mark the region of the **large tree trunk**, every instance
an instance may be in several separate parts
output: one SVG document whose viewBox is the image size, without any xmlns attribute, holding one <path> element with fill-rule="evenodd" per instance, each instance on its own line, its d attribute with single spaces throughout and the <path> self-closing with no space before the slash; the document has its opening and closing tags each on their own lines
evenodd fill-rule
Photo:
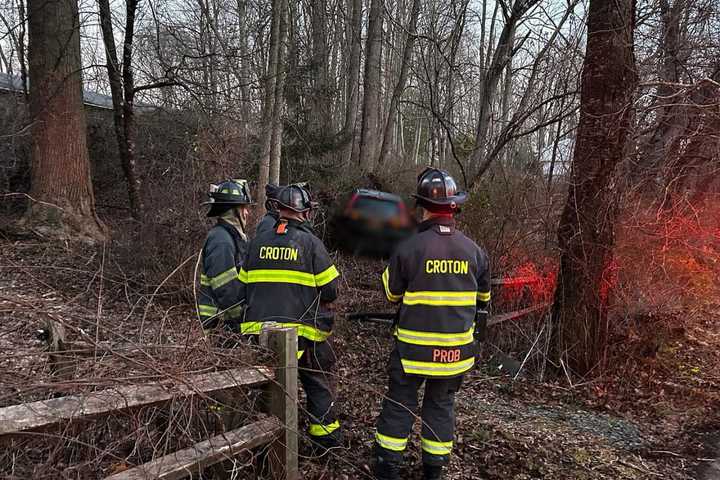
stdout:
<svg viewBox="0 0 720 480">
<path fill-rule="evenodd" d="M 634 0 L 590 0 L 588 16 L 588 35 L 582 80 L 580 116 L 568 195 L 559 225 L 558 236 L 561 253 L 559 280 L 553 309 L 554 347 L 563 364 L 579 375 L 586 375 L 603 362 L 607 346 L 608 330 L 607 315 L 608 297 L 612 288 L 614 227 L 615 223 L 613 180 L 616 167 L 624 156 L 633 110 L 633 95 L 638 82 L 633 51 Z"/>
<path fill-rule="evenodd" d="M 32 142 L 31 201 L 24 223 L 38 232 L 53 237 L 104 240 L 105 228 L 96 215 L 90 172 L 85 113 L 83 109 L 78 5 L 76 0 L 28 0 L 29 43 L 30 111 L 32 119 L 31 136 Z"/>
<path fill-rule="evenodd" d="M 379 164 L 383 164 L 389 153 L 392 142 L 396 119 L 397 119 L 399 102 L 405 89 L 414 43 L 417 37 L 417 25 L 420 7 L 420 0 L 413 0 L 407 32 L 407 36 L 402 57 L 399 77 L 392 95 L 382 140 L 382 145 L 378 161 Z"/>
<path fill-rule="evenodd" d="M 112 96 L 114 125 L 122 168 L 126 179 L 131 215 L 136 220 L 141 221 L 144 210 L 140 192 L 141 182 L 136 170 L 135 154 L 134 149 L 135 144 L 134 99 L 135 94 L 132 61 L 132 53 L 134 37 L 135 17 L 137 6 L 137 0 L 126 0 L 126 14 L 125 37 L 123 47 L 123 66 L 120 70 L 114 36 L 109 0 L 99 0 L 100 22 L 106 54 L 108 76 Z"/>
<path fill-rule="evenodd" d="M 363 107 L 361 135 L 359 150 L 360 169 L 365 172 L 372 172 L 375 168 L 377 148 L 377 136 L 379 131 L 381 63 L 382 46 L 383 6 L 382 0 L 371 0 L 366 48 Z"/>
</svg>

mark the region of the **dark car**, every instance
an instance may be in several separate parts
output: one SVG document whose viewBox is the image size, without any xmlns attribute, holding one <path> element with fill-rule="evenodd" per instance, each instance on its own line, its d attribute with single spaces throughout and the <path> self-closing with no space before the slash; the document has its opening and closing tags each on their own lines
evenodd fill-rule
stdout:
<svg viewBox="0 0 720 480">
<path fill-rule="evenodd" d="M 375 190 L 363 189 L 357 189 L 351 193 L 342 210 L 336 214 L 333 222 L 335 239 L 340 247 L 355 254 L 365 254 L 375 256 L 389 256 L 398 242 L 409 236 L 412 229 L 412 223 L 404 201 L 400 196 Z"/>
</svg>

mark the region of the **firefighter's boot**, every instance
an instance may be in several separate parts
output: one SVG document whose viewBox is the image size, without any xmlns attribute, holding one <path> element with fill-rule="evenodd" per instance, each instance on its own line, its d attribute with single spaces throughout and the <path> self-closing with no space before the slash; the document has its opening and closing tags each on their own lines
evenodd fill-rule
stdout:
<svg viewBox="0 0 720 480">
<path fill-rule="evenodd" d="M 444 478 L 443 471 L 443 467 L 441 466 L 432 465 L 424 464 L 423 467 L 424 474 L 423 479 L 426 480 L 441 480 Z"/>
<path fill-rule="evenodd" d="M 376 480 L 400 480 L 400 464 L 393 460 L 377 455 L 375 461 L 374 474 Z"/>
</svg>

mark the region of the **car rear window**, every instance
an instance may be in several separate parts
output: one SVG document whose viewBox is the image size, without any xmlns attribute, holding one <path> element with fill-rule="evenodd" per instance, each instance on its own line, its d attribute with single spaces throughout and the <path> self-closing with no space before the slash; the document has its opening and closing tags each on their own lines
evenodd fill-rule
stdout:
<svg viewBox="0 0 720 480">
<path fill-rule="evenodd" d="M 358 197 L 352 206 L 353 209 L 360 212 L 365 216 L 369 216 L 381 219 L 389 219 L 397 216 L 401 213 L 400 208 L 398 203 L 390 201 L 367 197 Z"/>
</svg>

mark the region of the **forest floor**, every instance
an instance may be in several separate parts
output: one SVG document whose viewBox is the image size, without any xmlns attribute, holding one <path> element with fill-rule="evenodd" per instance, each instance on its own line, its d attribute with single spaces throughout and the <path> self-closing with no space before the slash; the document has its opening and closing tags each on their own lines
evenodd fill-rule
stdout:
<svg viewBox="0 0 720 480">
<path fill-rule="evenodd" d="M 533 479 L 688 479 L 707 480 L 720 478 L 720 310 L 719 306 L 710 304 L 698 309 L 650 352 L 617 362 L 601 379 L 571 386 L 563 376 L 556 381 L 542 381 L 529 369 L 515 381 L 486 365 L 468 375 L 456 399 L 457 435 L 448 479 L 528 480 Z M 69 320 L 80 317 L 106 323 L 125 340 L 194 346 L 199 332 L 191 304 L 179 305 L 177 293 L 157 298 L 155 307 L 146 309 L 133 299 L 141 296 L 140 278 L 126 275 L 108 250 L 105 255 L 45 246 L 29 239 L 0 239 L 0 367 L 0 406 L 43 398 L 57 391 L 67 393 L 82 387 L 81 377 L 59 388 L 49 383 L 43 346 L 33 335 L 48 314 Z M 302 458 L 301 467 L 305 478 L 319 480 L 369 478 L 373 429 L 386 386 L 385 362 L 392 344 L 387 326 L 349 322 L 340 314 L 334 337 L 334 347 L 338 353 L 338 406 L 348 445 L 321 458 Z M 337 264 L 344 273 L 338 313 L 362 310 L 387 310 L 376 282 L 382 267 L 379 262 L 340 257 Z M 412 438 L 403 478 L 420 479 L 418 435 Z M 0 464 L 0 478 L 25 478 L 9 466 Z M 57 478 L 93 478 L 85 474 L 58 474 Z M 622 350 L 623 339 L 615 341 L 615 356 Z M 187 365 L 191 360 L 174 354 L 175 361 Z M 125 453 L 117 451 L 113 465 Z M 55 471 L 68 471 L 66 464 Z M 122 374 L 113 370 L 113 378 Z"/>
</svg>

